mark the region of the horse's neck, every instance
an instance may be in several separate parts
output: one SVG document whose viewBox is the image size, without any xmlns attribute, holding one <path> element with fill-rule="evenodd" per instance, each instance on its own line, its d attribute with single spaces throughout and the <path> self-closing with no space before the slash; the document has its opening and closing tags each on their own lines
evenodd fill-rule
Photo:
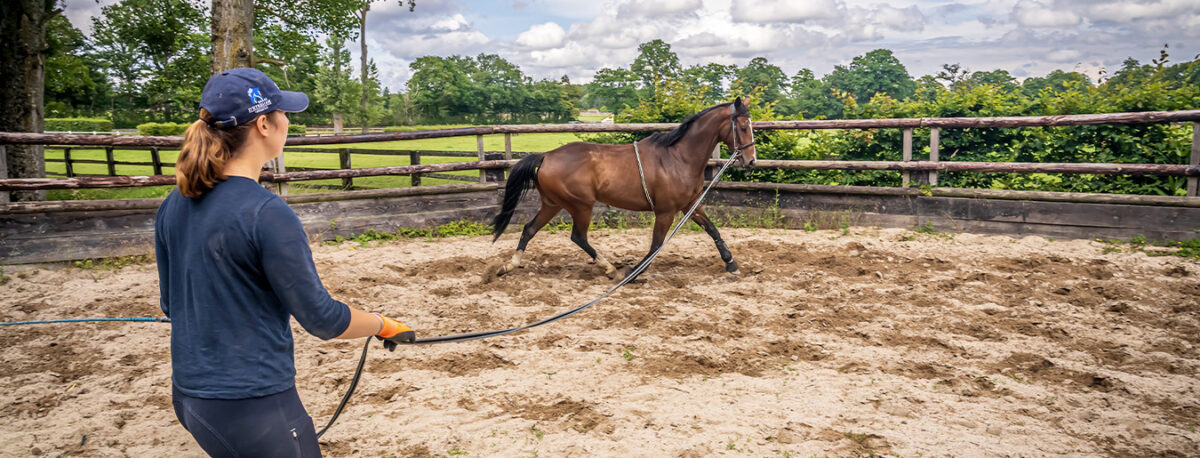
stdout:
<svg viewBox="0 0 1200 458">
<path fill-rule="evenodd" d="M 697 121 L 698 125 L 693 126 L 678 142 L 670 148 L 672 154 L 689 169 L 702 171 L 707 164 L 713 150 L 719 144 L 723 118 L 714 112 L 702 119 Z"/>
</svg>

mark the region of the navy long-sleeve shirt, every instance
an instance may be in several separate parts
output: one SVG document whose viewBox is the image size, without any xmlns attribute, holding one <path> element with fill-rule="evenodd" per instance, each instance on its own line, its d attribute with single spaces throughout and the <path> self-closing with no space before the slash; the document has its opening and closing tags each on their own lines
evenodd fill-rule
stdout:
<svg viewBox="0 0 1200 458">
<path fill-rule="evenodd" d="M 171 350 L 174 385 L 187 396 L 215 399 L 241 399 L 275 394 L 294 386 L 293 338 L 288 316 L 294 316 L 305 330 L 322 339 L 332 339 L 349 327 L 350 311 L 346 305 L 331 298 L 317 275 L 306 235 L 297 216 L 286 203 L 251 179 L 234 176 L 220 183 L 200 198 L 192 199 L 173 191 L 159 208 L 155 224 L 156 254 L 163 312 L 171 319 Z"/>
</svg>

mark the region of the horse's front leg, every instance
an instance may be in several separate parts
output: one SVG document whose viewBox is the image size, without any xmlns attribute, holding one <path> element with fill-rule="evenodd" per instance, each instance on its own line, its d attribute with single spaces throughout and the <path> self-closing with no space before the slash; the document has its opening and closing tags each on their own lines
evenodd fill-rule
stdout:
<svg viewBox="0 0 1200 458">
<path fill-rule="evenodd" d="M 691 218 L 694 222 L 704 229 L 709 236 L 713 239 L 722 259 L 725 264 L 726 271 L 733 274 L 738 274 L 738 264 L 734 259 L 716 227 L 707 216 L 702 207 L 698 207 Z"/>
<path fill-rule="evenodd" d="M 670 212 L 656 213 L 652 242 L 648 253 L 638 264 L 633 267 L 626 270 L 626 277 L 631 276 L 636 268 L 649 260 L 652 254 L 663 245 L 666 235 L 669 230 L 674 218 L 674 211 Z M 636 274 L 628 280 L 631 282 L 636 279 Z"/>
</svg>

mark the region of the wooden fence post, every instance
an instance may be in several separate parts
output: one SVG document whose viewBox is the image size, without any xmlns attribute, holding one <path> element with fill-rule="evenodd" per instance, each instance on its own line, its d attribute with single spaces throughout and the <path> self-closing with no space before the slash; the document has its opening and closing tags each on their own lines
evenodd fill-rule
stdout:
<svg viewBox="0 0 1200 458">
<path fill-rule="evenodd" d="M 505 151 L 503 157 L 504 160 L 512 160 L 511 133 L 506 133 L 504 137 L 505 139 Z M 507 176 L 508 172 L 507 170 L 502 170 L 502 180 Z"/>
<path fill-rule="evenodd" d="M 108 176 L 116 176 L 114 153 L 114 147 L 110 146 L 106 148 L 106 159 L 108 170 Z"/>
<path fill-rule="evenodd" d="M 902 161 L 909 162 L 912 160 L 912 134 L 913 132 L 911 128 L 903 128 L 902 155 Z M 910 172 L 906 171 L 902 171 L 902 187 L 909 187 L 911 179 Z"/>
<path fill-rule="evenodd" d="M 0 145 L 0 179 L 6 179 L 8 176 L 6 161 L 7 161 L 6 154 L 6 145 Z M 0 191 L 0 203 L 6 203 L 10 202 L 9 191 Z"/>
<path fill-rule="evenodd" d="M 505 169 L 501 168 L 496 169 L 480 169 L 485 175 L 485 182 L 497 182 L 505 180 Z M 485 160 L 500 160 L 503 156 L 498 153 L 490 153 L 485 155 Z"/>
<path fill-rule="evenodd" d="M 75 176 L 72 163 L 71 154 L 71 148 L 67 146 L 64 150 L 64 155 L 65 173 L 68 178 Z"/>
<path fill-rule="evenodd" d="M 934 127 L 930 129 L 930 162 L 939 162 L 940 134 L 940 128 Z M 937 186 L 938 176 L 938 171 L 930 171 L 928 175 L 929 179 L 929 186 Z"/>
<path fill-rule="evenodd" d="M 420 165 L 420 151 L 414 150 L 409 152 L 410 160 L 410 165 Z M 410 175 L 410 183 L 412 187 L 420 186 L 421 180 L 421 175 L 418 173 L 414 173 Z"/>
<path fill-rule="evenodd" d="M 485 161 L 484 140 L 482 135 L 477 135 L 477 145 L 478 161 Z M 486 170 L 481 169 L 479 172 L 479 183 L 487 183 L 487 175 Z"/>
<path fill-rule="evenodd" d="M 349 148 L 341 148 L 339 151 L 339 160 L 341 169 L 351 169 L 351 156 Z M 342 178 L 342 185 L 344 189 L 351 189 L 353 186 L 353 178 Z"/>
<path fill-rule="evenodd" d="M 160 151 L 158 147 L 151 147 L 151 158 L 153 166 L 154 175 L 163 175 L 162 167 L 162 163 L 160 155 Z M 70 170 L 69 166 L 67 170 Z"/>
<path fill-rule="evenodd" d="M 705 169 L 704 176 L 705 180 L 712 180 L 714 173 L 715 175 L 716 168 L 712 166 L 706 166 Z M 721 159 L 721 144 L 719 143 L 715 145 L 711 155 L 712 159 Z"/>
<path fill-rule="evenodd" d="M 275 157 L 274 172 L 277 173 L 286 173 L 286 169 L 284 155 L 282 154 L 276 158 Z M 281 196 L 289 195 L 290 187 L 288 182 L 277 182 L 277 194 Z"/>
<path fill-rule="evenodd" d="M 1193 139 L 1191 147 L 1190 161 L 1190 165 L 1195 166 L 1200 166 L 1200 122 L 1193 122 Z M 1187 196 L 1200 196 L 1200 177 L 1190 176 L 1187 180 Z"/>
</svg>

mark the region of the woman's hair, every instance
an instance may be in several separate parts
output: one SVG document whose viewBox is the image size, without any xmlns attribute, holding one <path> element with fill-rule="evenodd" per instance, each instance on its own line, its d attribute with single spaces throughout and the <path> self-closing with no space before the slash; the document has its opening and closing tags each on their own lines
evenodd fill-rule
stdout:
<svg viewBox="0 0 1200 458">
<path fill-rule="evenodd" d="M 185 133 L 182 147 L 175 168 L 179 193 L 187 197 L 197 198 L 213 188 L 217 183 L 225 179 L 224 168 L 227 161 L 233 158 L 234 153 L 246 140 L 255 123 L 251 122 L 227 129 L 214 127 L 210 124 L 215 120 L 206 109 L 201 108 L 198 120 L 191 125 Z"/>
</svg>

